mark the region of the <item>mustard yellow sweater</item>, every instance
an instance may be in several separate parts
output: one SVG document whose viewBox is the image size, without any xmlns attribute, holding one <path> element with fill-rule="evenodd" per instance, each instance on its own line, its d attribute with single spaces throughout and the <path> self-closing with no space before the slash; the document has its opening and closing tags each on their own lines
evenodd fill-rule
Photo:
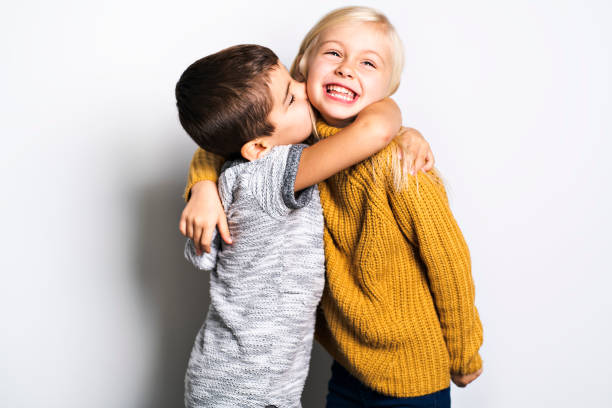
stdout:
<svg viewBox="0 0 612 408">
<path fill-rule="evenodd" d="M 483 365 L 478 351 L 482 343 L 482 328 L 474 302 L 474 287 L 471 275 L 469 251 L 449 207 L 444 188 L 434 174 L 420 174 L 409 179 L 406 187 L 398 192 L 393 187 L 390 164 L 394 148 L 390 146 L 371 158 L 320 183 L 319 187 L 325 222 L 324 233 L 327 279 L 317 318 L 316 338 L 332 356 L 364 384 L 384 394 L 398 397 L 421 396 L 449 387 L 451 373 L 465 374 L 477 371 Z M 221 159 L 199 149 L 194 156 L 190 170 L 187 192 L 196 181 L 215 180 Z M 317 128 L 322 137 L 327 137 L 339 130 L 318 121 Z"/>
</svg>

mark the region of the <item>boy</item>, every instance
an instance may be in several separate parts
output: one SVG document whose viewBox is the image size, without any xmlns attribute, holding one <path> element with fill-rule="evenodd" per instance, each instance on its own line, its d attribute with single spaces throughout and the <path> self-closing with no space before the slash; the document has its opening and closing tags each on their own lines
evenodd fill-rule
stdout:
<svg viewBox="0 0 612 408">
<path fill-rule="evenodd" d="M 219 178 L 219 191 L 234 242 L 222 246 L 217 236 L 209 254 L 197 255 L 192 241 L 187 241 L 185 256 L 199 268 L 211 271 L 210 286 L 211 303 L 206 321 L 198 333 L 189 361 L 185 381 L 185 406 L 190 407 L 300 407 L 300 398 L 309 365 L 316 310 L 324 284 L 323 219 L 316 183 L 368 157 L 385 147 L 401 127 L 401 114 L 393 101 L 386 99 L 363 110 L 354 123 L 337 134 L 310 146 L 295 144 L 305 140 L 312 132 L 311 112 L 303 84 L 292 79 L 271 50 L 257 45 L 241 45 L 226 49 L 195 62 L 184 72 L 176 86 L 177 105 L 182 126 L 199 146 L 228 159 Z"/>
</svg>

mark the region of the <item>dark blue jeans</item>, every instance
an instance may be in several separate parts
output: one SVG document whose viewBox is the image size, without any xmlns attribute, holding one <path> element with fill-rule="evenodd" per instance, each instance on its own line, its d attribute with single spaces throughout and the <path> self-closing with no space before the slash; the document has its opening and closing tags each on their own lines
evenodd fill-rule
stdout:
<svg viewBox="0 0 612 408">
<path fill-rule="evenodd" d="M 354 377 L 345 369 L 334 360 L 332 367 L 332 376 L 329 382 L 329 391 L 327 397 L 327 401 L 326 408 L 365 408 L 382 407 L 405 408 L 450 408 L 450 387 L 433 393 L 418 397 L 398 398 L 387 396 L 370 389 Z"/>
</svg>

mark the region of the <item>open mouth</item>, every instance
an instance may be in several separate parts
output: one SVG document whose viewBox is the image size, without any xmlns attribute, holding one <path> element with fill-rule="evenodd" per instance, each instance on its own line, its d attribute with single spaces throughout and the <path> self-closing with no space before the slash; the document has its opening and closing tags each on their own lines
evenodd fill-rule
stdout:
<svg viewBox="0 0 612 408">
<path fill-rule="evenodd" d="M 337 84 L 329 84 L 325 86 L 326 95 L 333 99 L 349 103 L 353 102 L 360 96 L 352 90 L 341 85 Z"/>
</svg>

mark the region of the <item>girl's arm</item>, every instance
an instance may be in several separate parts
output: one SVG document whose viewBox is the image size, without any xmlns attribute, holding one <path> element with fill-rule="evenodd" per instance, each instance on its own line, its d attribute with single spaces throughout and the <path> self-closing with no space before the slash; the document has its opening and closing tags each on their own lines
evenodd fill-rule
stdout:
<svg viewBox="0 0 612 408">
<path fill-rule="evenodd" d="M 193 241 L 197 256 L 204 251 L 208 253 L 212 250 L 210 246 L 216 226 L 221 237 L 227 244 L 232 244 L 225 213 L 217 189 L 216 183 L 220 169 L 224 161 L 222 157 L 198 148 L 195 153 L 190 165 L 187 185 L 183 197 L 188 201 L 181 215 L 179 226 L 181 233 Z"/>
<path fill-rule="evenodd" d="M 397 134 L 401 126 L 401 113 L 396 103 L 389 98 L 372 104 L 362 110 L 353 123 L 335 134 L 316 143 L 304 149 L 302 153 L 295 182 L 294 189 L 298 191 L 322 181 L 339 172 L 371 156 L 386 147 Z"/>
<path fill-rule="evenodd" d="M 185 189 L 184 196 L 185 201 L 189 201 L 192 188 L 196 183 L 203 181 L 211 181 L 216 184 L 220 170 L 225 160 L 220 156 L 206 151 L 198 147 L 191 161 L 188 173 L 188 181 Z"/>
<path fill-rule="evenodd" d="M 408 177 L 405 188 L 399 192 L 394 190 L 392 182 L 387 183 L 389 202 L 397 222 L 407 239 L 413 243 L 426 267 L 430 289 L 432 293 L 450 358 L 452 376 L 459 376 L 478 372 L 482 366 L 482 361 L 478 351 L 482 343 L 482 326 L 474 303 L 475 291 L 471 273 L 470 254 L 463 236 L 449 207 L 445 191 L 441 181 L 434 173 L 417 173 L 416 177 Z"/>
</svg>

